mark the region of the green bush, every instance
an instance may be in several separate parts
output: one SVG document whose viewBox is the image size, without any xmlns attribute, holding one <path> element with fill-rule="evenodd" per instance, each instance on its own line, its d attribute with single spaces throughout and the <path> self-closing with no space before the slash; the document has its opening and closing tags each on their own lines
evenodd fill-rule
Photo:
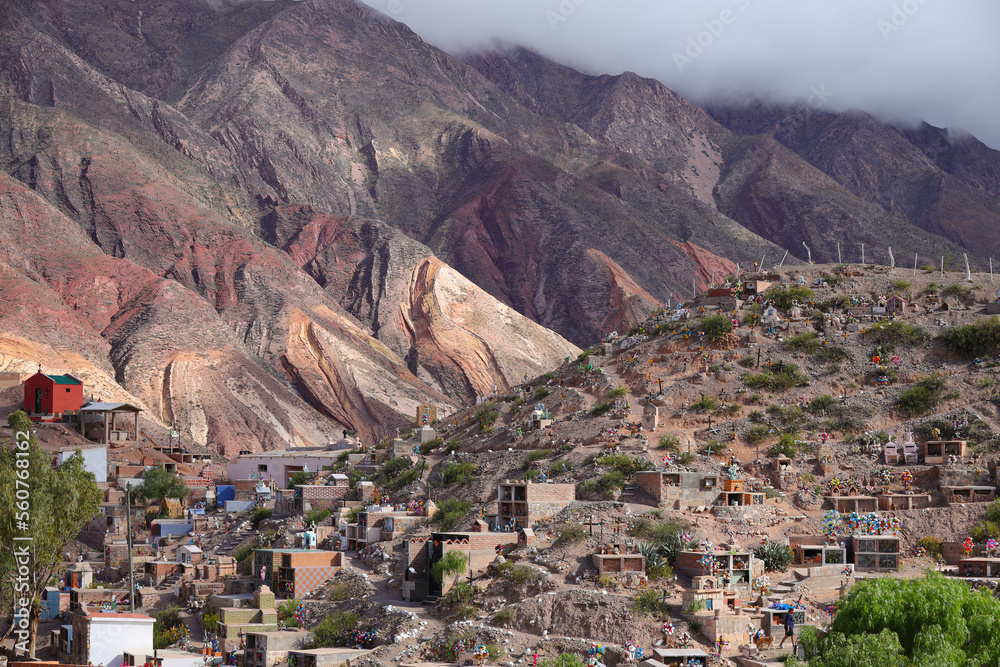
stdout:
<svg viewBox="0 0 1000 667">
<path fill-rule="evenodd" d="M 657 450 L 678 451 L 680 444 L 680 438 L 676 435 L 668 434 L 660 437 L 657 446 Z"/>
<path fill-rule="evenodd" d="M 629 479 L 635 476 L 636 472 L 653 469 L 653 463 L 646 458 L 641 456 L 632 457 L 625 454 L 611 454 L 599 457 L 595 461 L 597 466 L 613 468 Z"/>
<path fill-rule="evenodd" d="M 636 611 L 640 613 L 666 617 L 670 614 L 671 610 L 670 605 L 663 601 L 660 592 L 654 589 L 648 589 L 638 592 L 632 599 L 632 608 Z"/>
<path fill-rule="evenodd" d="M 621 398 L 627 395 L 627 390 L 624 386 L 618 385 L 611 389 L 609 393 L 610 398 L 615 399 Z"/>
<path fill-rule="evenodd" d="M 319 524 L 321 523 L 331 516 L 331 510 L 324 508 L 317 508 L 309 511 L 305 517 L 305 524 L 308 526 L 314 523 Z"/>
<path fill-rule="evenodd" d="M 493 625 L 505 628 L 512 626 L 516 618 L 516 613 L 513 607 L 505 607 L 493 613 L 490 621 Z"/>
<path fill-rule="evenodd" d="M 701 395 L 698 400 L 691 404 L 691 409 L 700 412 L 709 411 L 715 411 L 719 406 L 719 401 L 711 396 Z"/>
<path fill-rule="evenodd" d="M 306 473 L 302 471 L 298 471 L 293 473 L 289 479 L 289 488 L 293 488 L 296 486 L 303 485 L 307 484 L 310 476 Z"/>
<path fill-rule="evenodd" d="M 804 352 L 808 354 L 814 354 L 820 349 L 821 343 L 818 339 L 818 334 L 815 332 L 806 332 L 789 337 L 785 341 L 785 345 L 791 349 Z"/>
<path fill-rule="evenodd" d="M 768 541 L 754 548 L 753 553 L 755 557 L 763 562 L 766 571 L 771 572 L 778 571 L 785 572 L 794 559 L 794 554 L 789 546 L 775 541 Z"/>
<path fill-rule="evenodd" d="M 966 582 L 946 578 L 938 573 L 930 573 L 921 578 L 900 579 L 876 577 L 857 582 L 837 604 L 838 612 L 830 627 L 830 633 L 820 644 L 821 657 L 810 663 L 824 667 L 848 667 L 923 665 L 992 665 L 1000 663 L 1000 644 L 997 640 L 1000 604 L 990 591 L 981 590 L 973 592 Z"/>
<path fill-rule="evenodd" d="M 550 458 L 554 453 L 552 449 L 542 449 L 534 450 L 527 454 L 524 461 L 524 467 L 528 467 L 533 463 L 545 459 Z"/>
<path fill-rule="evenodd" d="M 926 536 L 917 541 L 917 546 L 925 549 L 928 555 L 935 558 L 941 555 L 943 542 L 941 539 L 933 536 Z"/>
<path fill-rule="evenodd" d="M 789 287 L 777 286 L 770 289 L 765 293 L 765 297 L 771 301 L 776 307 L 786 310 L 792 307 L 797 300 L 799 304 L 805 304 L 812 300 L 814 295 L 812 291 L 805 287 L 797 286 Z"/>
<path fill-rule="evenodd" d="M 747 430 L 745 437 L 746 441 L 751 445 L 758 445 L 767 439 L 772 429 L 765 424 L 755 424 Z"/>
<path fill-rule="evenodd" d="M 419 445 L 419 450 L 421 454 L 426 455 L 433 451 L 445 443 L 442 438 L 435 438 Z"/>
<path fill-rule="evenodd" d="M 251 516 L 250 521 L 252 527 L 255 531 L 261 522 L 272 517 L 273 511 L 267 508 L 257 508 Z"/>
<path fill-rule="evenodd" d="M 299 627 L 296 617 L 296 612 L 300 601 L 296 598 L 286 600 L 282 603 L 278 605 L 276 610 L 279 621 L 283 621 L 287 627 Z"/>
<path fill-rule="evenodd" d="M 813 398 L 808 405 L 807 410 L 814 414 L 827 411 L 835 402 L 836 399 L 832 396 L 827 394 L 822 394 Z"/>
<path fill-rule="evenodd" d="M 701 320 L 698 331 L 702 331 L 708 340 L 713 341 L 720 339 L 725 335 L 731 332 L 733 327 L 731 319 L 725 316 L 718 315 L 714 316 L 708 316 Z"/>
<path fill-rule="evenodd" d="M 348 510 L 346 517 L 346 523 L 351 524 L 357 523 L 359 515 L 363 508 L 361 507 L 353 507 Z"/>
<path fill-rule="evenodd" d="M 756 362 L 756 358 L 752 355 L 746 355 L 740 359 L 738 363 L 745 368 L 753 368 Z"/>
<path fill-rule="evenodd" d="M 911 287 L 911 283 L 903 279 L 896 279 L 892 284 L 892 291 L 898 292 L 900 293 L 904 292 Z"/>
<path fill-rule="evenodd" d="M 539 662 L 539 667 L 584 667 L 585 664 L 581 656 L 575 653 L 561 653 L 554 658 L 546 659 Z"/>
<path fill-rule="evenodd" d="M 553 544 L 554 547 L 560 547 L 571 544 L 575 544 L 583 541 L 587 538 L 587 533 L 582 525 L 574 523 L 569 523 L 560 527 L 557 532 L 557 537 Z"/>
<path fill-rule="evenodd" d="M 882 321 L 877 323 L 865 333 L 867 339 L 877 346 L 883 346 L 884 351 L 890 352 L 900 345 L 915 346 L 923 344 L 928 338 L 926 331 L 920 327 L 903 321 Z"/>
<path fill-rule="evenodd" d="M 474 420 L 478 421 L 482 429 L 485 430 L 489 429 L 496 421 L 500 415 L 499 411 L 493 403 L 488 403 L 481 406 L 474 414 Z"/>
<path fill-rule="evenodd" d="M 317 625 L 312 628 L 313 638 L 309 648 L 322 648 L 348 645 L 351 635 L 358 625 L 359 621 L 358 615 L 353 612 L 333 612 L 322 619 Z"/>
<path fill-rule="evenodd" d="M 462 462 L 449 462 L 441 472 L 439 476 L 439 485 L 446 486 L 454 484 L 465 485 L 473 483 L 477 477 L 478 469 L 474 463 L 467 461 Z"/>
<path fill-rule="evenodd" d="M 979 319 L 971 324 L 959 327 L 948 328 L 939 337 L 948 349 L 965 359 L 973 359 L 986 356 L 994 356 L 1000 353 L 1000 319 L 993 317 Z"/>
<path fill-rule="evenodd" d="M 591 410 L 591 414 L 595 416 L 602 416 L 608 412 L 612 409 L 612 404 L 607 401 L 601 401 Z"/>
<path fill-rule="evenodd" d="M 546 386 L 541 386 L 536 389 L 534 396 L 536 400 L 540 400 L 546 397 L 550 394 L 550 389 Z"/>
<path fill-rule="evenodd" d="M 548 474 L 551 477 L 568 472 L 571 468 L 570 464 L 565 461 L 557 461 L 552 464 L 549 469 Z"/>
<path fill-rule="evenodd" d="M 441 531 L 447 531 L 452 529 L 468 512 L 471 508 L 471 503 L 467 501 L 453 498 L 440 501 L 437 506 L 436 512 L 433 516 L 433 520 L 439 523 Z"/>
<path fill-rule="evenodd" d="M 539 470 L 532 468 L 527 468 L 522 474 L 521 479 L 525 481 L 529 481 L 533 482 L 539 480 L 541 473 Z"/>
<path fill-rule="evenodd" d="M 688 451 L 686 451 L 679 454 L 675 459 L 679 464 L 684 465 L 689 465 L 694 462 L 695 458 L 694 454 Z"/>
<path fill-rule="evenodd" d="M 848 353 L 843 348 L 830 346 L 822 346 L 814 355 L 814 357 L 817 361 L 825 363 L 833 363 L 845 360 L 849 357 Z"/>
<path fill-rule="evenodd" d="M 940 400 L 946 385 L 946 379 L 936 373 L 916 381 L 912 386 L 901 393 L 898 400 L 898 409 L 905 416 L 911 418 L 925 414 L 935 407 Z"/>
<path fill-rule="evenodd" d="M 186 636 L 188 632 L 176 606 L 171 605 L 155 614 L 156 621 L 154 625 L 153 638 L 154 649 L 164 649 Z"/>
<path fill-rule="evenodd" d="M 795 458 L 798 452 L 798 448 L 793 437 L 788 433 L 782 434 L 778 442 L 772 446 L 768 453 L 768 456 L 775 457 L 783 455 L 791 459 Z"/>
<path fill-rule="evenodd" d="M 541 574 L 529 565 L 515 563 L 514 561 L 506 561 L 496 566 L 496 572 L 498 576 L 521 586 L 535 582 L 541 578 Z"/>
<path fill-rule="evenodd" d="M 984 542 L 989 539 L 996 539 L 1000 538 L 1000 500 L 993 502 L 987 509 L 983 521 L 969 532 L 975 542 Z"/>
<path fill-rule="evenodd" d="M 750 387 L 763 387 L 773 391 L 783 391 L 798 386 L 807 386 L 811 378 L 799 372 L 797 365 L 788 362 L 767 369 L 760 373 L 745 372 L 741 378 L 743 383 Z"/>
<path fill-rule="evenodd" d="M 953 283 L 944 288 L 943 293 L 948 296 L 963 297 L 969 294 L 971 290 L 968 285 L 961 283 Z"/>
</svg>

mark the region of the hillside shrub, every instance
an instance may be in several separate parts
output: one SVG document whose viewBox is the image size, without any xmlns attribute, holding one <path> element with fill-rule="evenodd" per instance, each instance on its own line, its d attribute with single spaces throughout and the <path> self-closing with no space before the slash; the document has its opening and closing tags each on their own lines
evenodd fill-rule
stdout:
<svg viewBox="0 0 1000 667">
<path fill-rule="evenodd" d="M 708 340 L 713 341 L 720 339 L 725 335 L 731 332 L 733 327 L 731 319 L 725 316 L 718 315 L 706 317 L 700 321 L 699 331 L 702 331 Z"/>
<path fill-rule="evenodd" d="M 571 544 L 575 544 L 583 541 L 587 538 L 587 533 L 582 524 L 569 523 L 560 527 L 557 531 L 557 537 L 553 544 L 554 547 L 559 547 Z"/>
<path fill-rule="evenodd" d="M 601 401 L 591 410 L 591 414 L 595 416 L 602 416 L 611 410 L 612 404 L 608 401 Z"/>
<path fill-rule="evenodd" d="M 766 388 L 772 391 L 783 391 L 798 386 L 805 386 L 809 384 L 810 378 L 800 372 L 795 364 L 785 363 L 774 365 L 760 373 L 745 372 L 741 377 L 742 382 L 749 387 L 753 388 L 760 387 Z"/>
<path fill-rule="evenodd" d="M 821 343 L 816 332 L 805 332 L 790 337 L 785 340 L 785 344 L 788 348 L 810 354 L 816 353 L 821 348 Z"/>
<path fill-rule="evenodd" d="M 442 531 L 447 531 L 452 529 L 468 512 L 471 508 L 471 503 L 467 501 L 458 499 L 451 498 L 443 500 L 438 503 L 436 512 L 433 516 L 433 520 L 438 522 Z"/>
<path fill-rule="evenodd" d="M 353 612 L 345 611 L 341 612 L 333 612 L 322 619 L 317 625 L 312 628 L 313 638 L 309 648 L 322 648 L 348 645 L 352 632 L 357 628 L 359 621 L 358 615 Z"/>
<path fill-rule="evenodd" d="M 717 410 L 720 404 L 716 398 L 703 394 L 691 405 L 691 409 L 700 412 Z"/>
<path fill-rule="evenodd" d="M 845 360 L 849 355 L 843 348 L 830 346 L 822 346 L 814 355 L 815 360 L 825 363 L 833 363 Z"/>
<path fill-rule="evenodd" d="M 474 463 L 467 461 L 462 462 L 449 462 L 441 472 L 439 476 L 439 485 L 446 486 L 453 484 L 468 485 L 475 481 L 478 468 Z"/>
<path fill-rule="evenodd" d="M 624 397 L 627 393 L 627 389 L 622 385 L 618 385 L 611 389 L 609 393 L 610 398 L 615 399 Z"/>
<path fill-rule="evenodd" d="M 946 386 L 946 378 L 934 373 L 919 380 L 900 394 L 897 406 L 900 413 L 907 417 L 912 418 L 928 413 L 940 401 Z"/>
<path fill-rule="evenodd" d="M 786 310 L 792 307 L 796 301 L 800 304 L 805 304 L 812 300 L 814 295 L 812 291 L 806 287 L 798 286 L 787 287 L 783 286 L 777 286 L 772 288 L 765 293 L 765 297 L 771 301 L 776 307 Z"/>
<path fill-rule="evenodd" d="M 553 450 L 544 448 L 535 450 L 528 453 L 524 461 L 524 467 L 528 467 L 534 462 L 549 458 L 554 454 Z"/>
<path fill-rule="evenodd" d="M 968 360 L 986 356 L 994 356 L 1000 353 L 1000 321 L 997 317 L 981 318 L 973 323 L 959 327 L 947 328 L 939 337 L 949 350 Z"/>
<path fill-rule="evenodd" d="M 646 458 L 641 456 L 632 457 L 625 454 L 610 454 L 597 458 L 595 461 L 596 465 L 603 467 L 608 467 L 612 468 L 620 473 L 625 477 L 631 479 L 638 472 L 652 469 L 654 464 Z"/>
<path fill-rule="evenodd" d="M 677 451 L 680 445 L 680 438 L 676 435 L 668 434 L 660 437 L 656 449 L 670 451 Z"/>
<path fill-rule="evenodd" d="M 767 455 L 773 458 L 783 455 L 793 460 L 798 454 L 798 446 L 795 440 L 791 435 L 787 434 L 782 434 L 778 442 L 772 446 Z"/>
<path fill-rule="evenodd" d="M 880 321 L 865 333 L 865 337 L 876 346 L 883 346 L 883 352 L 890 352 L 901 345 L 910 346 L 922 345 L 928 338 L 927 332 L 921 327 L 902 321 Z"/>
</svg>

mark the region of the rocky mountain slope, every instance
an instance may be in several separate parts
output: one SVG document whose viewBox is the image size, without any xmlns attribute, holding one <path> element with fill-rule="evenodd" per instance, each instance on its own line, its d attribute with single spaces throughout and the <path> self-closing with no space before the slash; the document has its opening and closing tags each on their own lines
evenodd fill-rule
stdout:
<svg viewBox="0 0 1000 667">
<path fill-rule="evenodd" d="M 933 130 L 900 135 L 911 147 L 897 172 L 941 183 L 935 205 L 922 205 L 922 188 L 909 184 L 900 205 L 881 205 L 882 186 L 849 176 L 861 153 L 834 153 L 829 165 L 788 139 L 762 131 L 744 137 L 656 82 L 635 76 L 586 76 L 522 50 L 458 59 L 425 43 L 408 28 L 353 0 L 206 4 L 200 0 L 105 0 L 97 5 L 76 0 L 0 1 L 0 157 L 8 193 L 0 232 L 11 237 L 1 268 L 18 303 L 0 323 L 12 342 L 5 368 L 34 368 L 37 362 L 102 377 L 100 393 L 125 396 L 146 407 L 150 429 L 174 421 L 195 441 L 224 451 L 322 442 L 345 427 L 371 439 L 410 419 L 416 405 L 428 401 L 447 409 L 552 367 L 609 331 L 627 329 L 661 303 L 766 257 L 769 264 L 790 249 L 786 265 L 800 263 L 806 241 L 816 259 L 832 259 L 837 240 L 868 243 L 877 259 L 887 237 L 899 253 L 988 256 L 990 207 L 997 191 L 997 153 L 979 145 L 941 150 Z"/>
</svg>

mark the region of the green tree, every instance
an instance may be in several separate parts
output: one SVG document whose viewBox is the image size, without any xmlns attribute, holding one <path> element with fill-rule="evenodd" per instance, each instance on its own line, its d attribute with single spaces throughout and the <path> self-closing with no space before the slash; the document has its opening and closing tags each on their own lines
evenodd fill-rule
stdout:
<svg viewBox="0 0 1000 667">
<path fill-rule="evenodd" d="M 462 553 L 458 551 L 450 551 L 434 564 L 431 569 L 431 573 L 434 578 L 443 585 L 444 581 L 447 576 L 457 576 L 462 574 L 465 570 L 467 562 L 467 557 Z"/>
<path fill-rule="evenodd" d="M 86 523 L 98 514 L 102 495 L 93 475 L 85 469 L 83 456 L 78 450 L 58 468 L 53 468 L 51 456 L 36 445 L 31 422 L 22 410 L 9 415 L 8 422 L 14 432 L 14 442 L 0 449 L 0 591 L 5 611 L 12 608 L 14 600 L 25 600 L 28 613 L 27 637 L 17 635 L 18 644 L 33 658 L 41 607 L 41 596 L 46 586 L 52 585 L 62 570 L 62 558 L 68 543 L 74 539 Z M 18 579 L 18 567 L 27 564 L 28 576 Z M 24 544 L 30 544 L 29 555 L 21 556 Z M 15 629 L 12 623 L 4 639 Z M 16 538 L 31 537 L 30 543 Z"/>
<path fill-rule="evenodd" d="M 956 666 L 998 664 L 1000 657 L 1000 602 L 985 590 L 973 592 L 964 582 L 947 579 L 938 573 L 930 573 L 922 578 L 906 579 L 879 578 L 858 582 L 838 605 L 838 614 L 820 648 L 821 656 L 810 662 L 811 667 L 909 665 Z"/>
<path fill-rule="evenodd" d="M 334 612 L 321 620 L 317 625 L 312 628 L 313 639 L 309 648 L 319 648 L 339 646 L 345 646 L 351 634 L 357 627 L 359 620 L 358 614 L 351 612 Z"/>
<path fill-rule="evenodd" d="M 145 472 L 142 483 L 136 487 L 136 496 L 147 502 L 156 502 L 160 508 L 159 515 L 164 517 L 167 513 L 165 499 L 170 498 L 180 499 L 187 495 L 190 491 L 179 476 L 174 472 L 166 470 L 162 463 L 158 463 Z"/>
</svg>

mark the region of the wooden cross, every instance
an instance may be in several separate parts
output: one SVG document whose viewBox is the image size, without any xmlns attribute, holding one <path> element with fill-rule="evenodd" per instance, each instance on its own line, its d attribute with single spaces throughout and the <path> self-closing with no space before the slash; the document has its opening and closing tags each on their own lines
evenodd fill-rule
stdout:
<svg viewBox="0 0 1000 667">
<path fill-rule="evenodd" d="M 587 521 L 581 523 L 589 528 L 589 532 L 590 536 L 593 536 L 593 527 L 596 525 L 601 527 L 601 521 L 596 521 L 594 516 L 590 515 Z"/>
</svg>

